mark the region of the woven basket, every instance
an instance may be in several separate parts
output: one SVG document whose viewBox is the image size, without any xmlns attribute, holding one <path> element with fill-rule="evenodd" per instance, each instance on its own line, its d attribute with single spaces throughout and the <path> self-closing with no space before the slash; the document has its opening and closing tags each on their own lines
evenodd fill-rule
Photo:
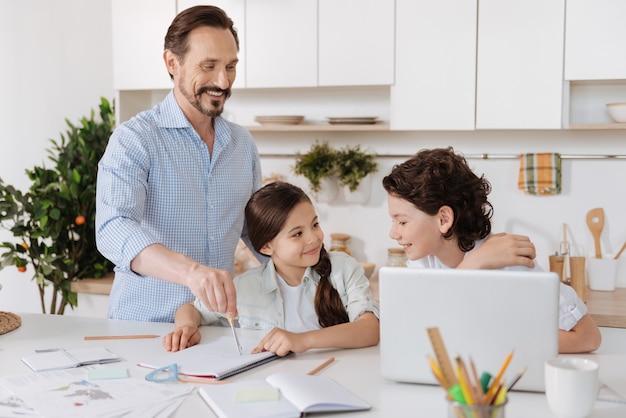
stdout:
<svg viewBox="0 0 626 418">
<path fill-rule="evenodd" d="M 0 312 L 0 334 L 4 334 L 13 330 L 17 328 L 21 325 L 21 319 L 18 315 L 8 312 Z"/>
</svg>

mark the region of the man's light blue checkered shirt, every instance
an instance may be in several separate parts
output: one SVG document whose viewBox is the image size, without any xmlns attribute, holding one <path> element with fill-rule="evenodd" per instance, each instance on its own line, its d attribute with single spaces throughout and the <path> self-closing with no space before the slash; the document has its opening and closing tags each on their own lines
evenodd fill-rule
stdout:
<svg viewBox="0 0 626 418">
<path fill-rule="evenodd" d="M 240 236 L 247 240 L 244 230 L 244 207 L 250 197 L 261 185 L 261 171 L 257 148 L 248 131 L 219 117 L 215 119 L 215 137 L 213 155 L 185 117 L 171 92 L 162 103 L 116 127 L 98 167 L 96 233 L 98 249 L 115 264 L 115 278 L 109 301 L 109 318 L 166 322 L 173 322 L 176 308 L 195 298 L 187 287 L 151 277 L 140 276 L 130 270 L 130 262 L 147 246 L 158 243 L 174 251 L 184 254 L 202 264 L 234 272 L 234 253 Z"/>
</svg>

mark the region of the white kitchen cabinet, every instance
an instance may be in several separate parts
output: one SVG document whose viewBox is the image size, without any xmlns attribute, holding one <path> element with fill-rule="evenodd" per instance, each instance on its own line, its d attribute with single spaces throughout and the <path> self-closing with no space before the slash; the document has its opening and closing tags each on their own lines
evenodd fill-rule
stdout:
<svg viewBox="0 0 626 418">
<path fill-rule="evenodd" d="M 625 44 L 626 36 L 626 0 L 568 0 L 566 14 L 565 61 L 565 80 L 597 80 L 626 79 L 626 48 Z"/>
<path fill-rule="evenodd" d="M 177 11 L 178 13 L 190 7 L 198 5 L 213 5 L 222 8 L 232 20 L 237 31 L 239 42 L 239 51 L 238 55 L 239 61 L 237 65 L 237 76 L 232 88 L 241 88 L 245 87 L 246 73 L 246 41 L 245 18 L 245 0 L 211 0 L 207 1 L 189 0 L 177 0 Z"/>
<path fill-rule="evenodd" d="M 296 87 L 317 87 L 317 33 L 318 27 L 317 0 L 255 0 L 246 2 L 246 88 Z"/>
<path fill-rule="evenodd" d="M 113 48 L 113 74 L 114 90 L 138 90 L 169 89 L 172 85 L 163 60 L 163 53 L 164 37 L 169 26 L 176 13 L 176 0 L 112 0 Z"/>
<path fill-rule="evenodd" d="M 457 0 L 396 0 L 396 54 L 395 85 L 391 86 L 390 99 L 390 125 L 393 130 L 474 130 L 477 1 Z M 372 54 L 373 63 L 376 63 L 376 56 Z"/>
<path fill-rule="evenodd" d="M 319 72 L 318 85 L 325 86 L 391 85 L 394 81 L 394 0 L 319 0 Z"/>
<path fill-rule="evenodd" d="M 562 124 L 562 112 L 565 0 L 479 0 L 476 105 L 476 129 L 560 129 Z"/>
</svg>

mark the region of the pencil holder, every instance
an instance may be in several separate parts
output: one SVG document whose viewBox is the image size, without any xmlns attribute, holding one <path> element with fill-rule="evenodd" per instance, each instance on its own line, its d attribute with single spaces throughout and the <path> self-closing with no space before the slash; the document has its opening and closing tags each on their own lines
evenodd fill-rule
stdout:
<svg viewBox="0 0 626 418">
<path fill-rule="evenodd" d="M 449 401 L 448 408 L 448 418 L 505 418 L 505 407 L 508 401 L 507 397 L 502 402 L 496 405 L 469 405 L 453 401 Z"/>
</svg>

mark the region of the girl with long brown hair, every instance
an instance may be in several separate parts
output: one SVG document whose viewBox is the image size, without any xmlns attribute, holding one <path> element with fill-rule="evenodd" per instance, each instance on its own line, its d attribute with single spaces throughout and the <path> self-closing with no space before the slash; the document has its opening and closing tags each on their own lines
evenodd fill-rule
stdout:
<svg viewBox="0 0 626 418">
<path fill-rule="evenodd" d="M 379 339 L 378 304 L 372 300 L 368 281 L 361 266 L 353 257 L 341 252 L 327 252 L 323 246 L 324 235 L 311 200 L 300 188 L 286 182 L 273 182 L 258 190 L 250 199 L 244 211 L 249 239 L 257 252 L 269 257 L 268 261 L 234 279 L 237 292 L 238 323 L 242 328 L 270 330 L 252 352 L 269 351 L 282 355 L 292 352 L 303 352 L 312 348 L 354 348 L 375 345 Z M 209 311 L 200 301 L 179 307 L 175 320 L 176 330 L 164 337 L 164 346 L 169 351 L 176 351 L 198 343 L 200 339 L 199 325 L 220 322 L 224 315 Z"/>
</svg>

